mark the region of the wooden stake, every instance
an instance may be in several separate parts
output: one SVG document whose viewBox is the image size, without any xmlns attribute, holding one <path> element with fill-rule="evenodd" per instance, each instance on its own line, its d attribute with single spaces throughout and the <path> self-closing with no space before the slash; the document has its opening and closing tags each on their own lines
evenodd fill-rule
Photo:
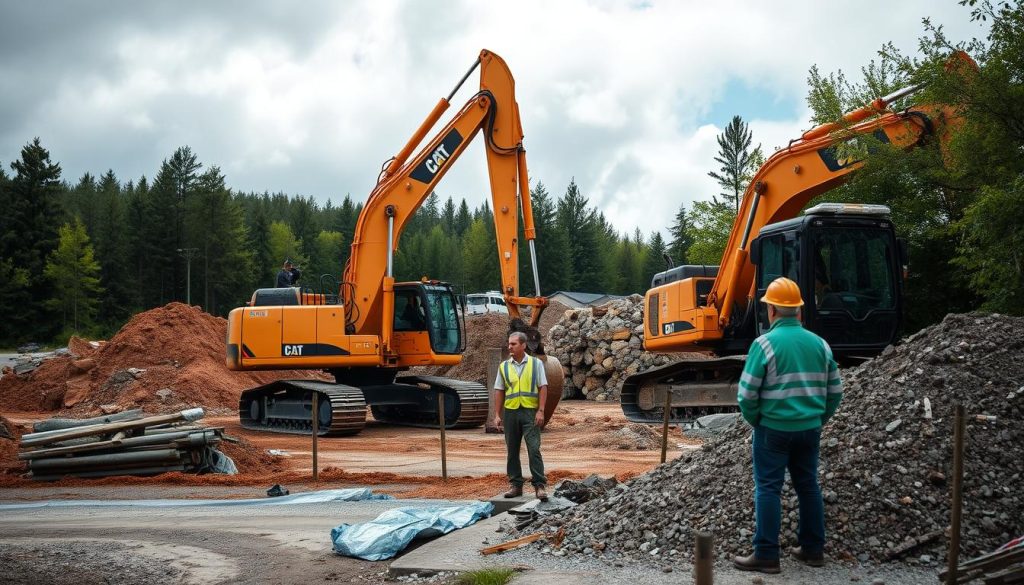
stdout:
<svg viewBox="0 0 1024 585">
<path fill-rule="evenodd" d="M 318 430 L 319 423 L 318 418 L 318 392 L 312 392 L 312 476 L 314 482 L 318 482 Z"/>
<path fill-rule="evenodd" d="M 664 408 L 664 415 L 662 437 L 661 462 L 662 464 L 666 462 L 668 438 L 668 434 L 672 394 L 670 390 L 666 390 L 666 396 Z"/>
<path fill-rule="evenodd" d="M 438 392 L 438 399 L 439 416 L 440 432 L 441 457 L 442 471 L 442 476 L 443 480 L 447 481 L 446 448 L 445 397 L 444 392 Z"/>
<path fill-rule="evenodd" d="M 536 541 L 545 537 L 545 533 L 541 532 L 537 532 L 532 534 L 497 545 L 486 547 L 480 550 L 481 555 L 486 555 L 508 551 Z"/>
<path fill-rule="evenodd" d="M 960 547 L 962 503 L 963 463 L 964 440 L 966 415 L 965 408 L 962 404 L 957 404 L 955 408 L 954 429 L 953 476 L 951 520 L 951 537 L 948 555 L 947 578 L 946 582 L 951 585 L 957 583 L 957 572 Z"/>
<path fill-rule="evenodd" d="M 706 532 L 696 532 L 695 555 L 695 568 L 694 573 L 696 585 L 712 585 L 713 581 L 713 534 Z"/>
</svg>

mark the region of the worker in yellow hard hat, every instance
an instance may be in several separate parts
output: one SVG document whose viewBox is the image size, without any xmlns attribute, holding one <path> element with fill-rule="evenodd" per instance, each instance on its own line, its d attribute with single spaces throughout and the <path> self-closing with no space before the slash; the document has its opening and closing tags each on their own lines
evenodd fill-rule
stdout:
<svg viewBox="0 0 1024 585">
<path fill-rule="evenodd" d="M 800 307 L 804 304 L 798 284 L 787 278 L 779 278 L 770 283 L 761 301 L 767 304 L 770 330 L 752 343 L 739 385 L 738 401 L 743 417 L 753 428 L 753 472 L 754 476 L 756 529 L 753 539 L 754 554 L 734 557 L 734 566 L 742 570 L 780 573 L 779 535 L 781 523 L 781 492 L 787 468 L 799 500 L 798 546 L 790 550 L 791 555 L 800 562 L 816 567 L 824 566 L 825 522 L 822 495 L 817 481 L 821 427 L 835 412 L 842 398 L 842 386 L 837 364 L 826 341 L 803 327 L 799 319 Z"/>
</svg>

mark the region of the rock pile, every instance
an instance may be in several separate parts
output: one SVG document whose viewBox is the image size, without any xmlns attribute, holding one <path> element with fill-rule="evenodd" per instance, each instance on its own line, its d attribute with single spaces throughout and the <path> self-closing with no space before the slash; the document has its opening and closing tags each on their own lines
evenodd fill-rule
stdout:
<svg viewBox="0 0 1024 585">
<path fill-rule="evenodd" d="M 632 295 L 595 308 L 565 310 L 562 320 L 549 331 L 547 351 L 561 362 L 566 374 L 563 396 L 567 398 L 580 397 L 598 401 L 617 400 L 625 377 L 675 360 L 672 356 L 643 351 L 643 296 Z"/>
<path fill-rule="evenodd" d="M 942 564 L 948 544 L 944 533 L 950 518 L 953 413 L 956 402 L 964 404 L 969 412 L 966 441 L 962 553 L 969 557 L 990 551 L 1024 532 L 1024 458 L 1020 452 L 1024 442 L 1024 319 L 995 315 L 949 315 L 944 321 L 914 335 L 865 364 L 843 372 L 845 396 L 839 411 L 825 428 L 822 436 L 820 475 L 829 533 L 826 553 L 834 559 L 872 561 L 903 559 L 924 565 Z M 750 428 L 739 421 L 693 453 L 659 467 L 560 517 L 538 520 L 527 532 L 564 526 L 566 534 L 560 554 L 587 554 L 612 560 L 671 563 L 673 558 L 691 558 L 694 530 L 711 530 L 715 535 L 717 552 L 724 558 L 749 551 L 754 526 Z M 783 546 L 796 544 L 797 500 L 787 481 L 783 497 Z"/>
</svg>

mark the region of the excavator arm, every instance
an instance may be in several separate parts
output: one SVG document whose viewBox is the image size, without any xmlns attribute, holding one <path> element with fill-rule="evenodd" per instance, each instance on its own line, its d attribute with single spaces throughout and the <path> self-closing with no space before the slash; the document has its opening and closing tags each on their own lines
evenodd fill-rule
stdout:
<svg viewBox="0 0 1024 585">
<path fill-rule="evenodd" d="M 811 199 L 836 187 L 863 165 L 862 161 L 838 159 L 836 145 L 868 136 L 898 148 L 912 148 L 930 135 L 939 134 L 941 140 L 957 122 L 956 114 L 949 106 L 922 106 L 895 113 L 885 108 L 892 102 L 913 92 L 918 87 L 908 87 L 845 115 L 842 121 L 823 125 L 808 131 L 788 146 L 775 152 L 754 175 L 744 195 L 726 246 L 722 261 L 704 302 L 699 301 L 702 296 L 689 288 L 697 283 L 686 280 L 657 287 L 648 292 L 648 301 L 658 304 L 660 322 L 688 323 L 667 335 L 664 330 L 650 327 L 645 339 L 645 347 L 650 350 L 667 351 L 683 351 L 694 348 L 716 350 L 718 341 L 729 336 L 729 328 L 738 326 L 754 299 L 756 266 L 749 260 L 750 244 L 764 226 L 795 217 Z"/>
<path fill-rule="evenodd" d="M 409 141 L 386 167 L 358 219 L 353 238 L 350 259 L 343 279 L 352 285 L 344 302 L 359 305 L 353 325 L 355 334 L 380 335 L 386 350 L 391 338 L 391 320 L 380 316 L 393 313 L 393 257 L 405 225 L 478 133 L 483 132 L 489 174 L 502 288 L 512 319 L 520 318 L 522 307 L 532 306 L 531 321 L 535 325 L 548 300 L 538 294 L 534 297 L 520 297 L 518 262 L 518 214 L 522 212 L 525 237 L 529 243 L 534 273 L 534 283 L 538 283 L 534 243 L 535 233 L 529 189 L 522 126 L 515 96 L 514 80 L 505 62 L 496 54 L 483 49 L 477 61 L 447 98 L 442 98 Z M 413 153 L 450 105 L 450 99 L 476 67 L 480 67 L 480 89 L 447 124 L 417 151 Z"/>
</svg>

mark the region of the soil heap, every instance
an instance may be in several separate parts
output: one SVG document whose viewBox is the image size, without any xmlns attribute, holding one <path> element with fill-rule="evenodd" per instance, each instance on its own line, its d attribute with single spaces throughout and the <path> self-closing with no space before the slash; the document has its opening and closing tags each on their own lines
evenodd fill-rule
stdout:
<svg viewBox="0 0 1024 585">
<path fill-rule="evenodd" d="M 73 415 L 93 414 L 98 410 L 112 412 L 127 408 L 141 407 L 151 413 L 172 412 L 199 405 L 210 412 L 227 414 L 237 411 L 238 398 L 242 390 L 282 378 L 316 378 L 322 375 L 312 371 L 232 372 L 225 365 L 226 320 L 206 313 L 197 307 L 177 302 L 135 315 L 109 342 L 93 345 L 74 338 L 69 345 L 72 355 L 45 360 L 38 368 L 24 376 L 6 375 L 0 378 L 0 409 L 8 411 L 45 411 L 64 410 Z"/>
<path fill-rule="evenodd" d="M 943 564 L 948 543 L 943 533 L 949 523 L 952 476 L 953 407 L 960 402 L 967 408 L 962 554 L 969 557 L 992 550 L 1024 532 L 1024 457 L 1020 456 L 1024 438 L 1024 318 L 973 313 L 947 316 L 942 322 L 920 332 L 859 367 L 843 371 L 845 401 L 822 435 L 820 477 L 826 508 L 828 539 L 826 553 L 835 559 L 877 561 L 899 558 L 926 565 Z M 575 509 L 564 518 L 549 518 L 524 529 L 528 532 L 565 525 L 565 552 L 641 562 L 690 558 L 694 531 L 712 530 L 720 558 L 749 553 L 754 526 L 750 428 L 741 420 L 692 454 L 667 463 Z M 796 544 L 797 500 L 788 481 L 783 493 L 782 547 Z M 995 420 L 978 420 L 978 415 L 995 416 Z"/>
<path fill-rule="evenodd" d="M 618 400 L 623 380 L 630 375 L 669 363 L 687 355 L 674 356 L 648 352 L 643 350 L 643 296 L 633 295 L 612 301 L 600 307 L 566 310 L 557 325 L 550 329 L 548 353 L 559 359 L 566 373 L 563 397 L 583 397 L 596 401 Z"/>
<path fill-rule="evenodd" d="M 502 313 L 486 313 L 475 315 L 467 315 L 465 322 L 467 339 L 461 362 L 454 366 L 425 366 L 412 369 L 412 373 L 441 376 L 467 381 L 475 381 L 490 387 L 492 380 L 487 380 L 489 349 L 506 347 L 509 324 L 509 315 Z M 550 354 L 548 333 L 568 308 L 560 303 L 552 302 L 541 316 L 538 328 L 545 339 L 545 346 Z"/>
<path fill-rule="evenodd" d="M 0 416 L 0 475 L 20 473 L 25 468 L 24 463 L 17 459 L 18 442 L 21 435 L 21 429 L 7 418 Z"/>
</svg>

